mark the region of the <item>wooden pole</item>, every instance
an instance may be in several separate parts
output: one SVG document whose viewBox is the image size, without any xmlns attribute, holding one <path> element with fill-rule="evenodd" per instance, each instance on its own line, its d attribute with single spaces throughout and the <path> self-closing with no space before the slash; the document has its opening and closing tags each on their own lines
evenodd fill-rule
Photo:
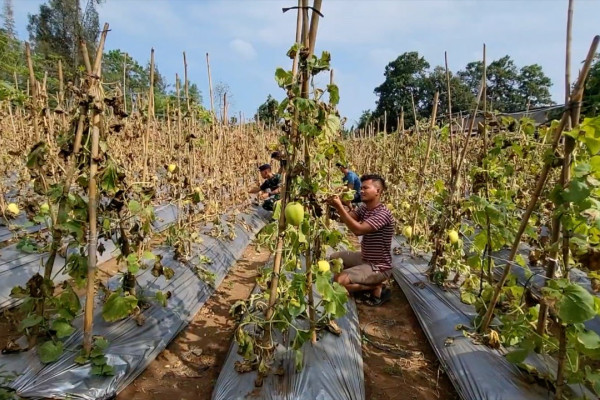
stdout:
<svg viewBox="0 0 600 400">
<path fill-rule="evenodd" d="M 508 258 L 508 262 L 504 268 L 503 275 L 496 285 L 494 293 L 480 327 L 478 331 L 485 332 L 489 328 L 501 290 L 505 283 L 511 270 L 512 264 L 520 243 L 521 238 L 527 226 L 530 217 L 535 207 L 540 194 L 545 186 L 546 180 L 551 167 L 551 163 L 546 163 L 540 173 L 536 186 L 529 204 L 522 218 L 521 223 L 514 240 L 511 251 Z M 569 106 L 564 113 L 559 125 L 556 129 L 551 147 L 553 153 L 557 147 L 560 139 L 570 117 L 568 110 L 582 100 L 583 93 L 586 79 L 589 71 L 600 40 L 600 36 L 595 36 L 592 43 L 577 82 L 570 97 Z"/>
<path fill-rule="evenodd" d="M 29 81 L 31 97 L 32 105 L 32 110 L 33 124 L 35 140 L 38 141 L 40 138 L 39 130 L 38 111 L 38 104 L 37 83 L 34 72 L 32 59 L 31 54 L 30 46 L 28 42 L 25 43 L 26 58 L 28 66 L 29 74 Z"/>
<path fill-rule="evenodd" d="M 561 224 L 561 219 L 559 215 L 552 215 L 551 250 L 547 262 L 545 286 L 548 281 L 554 278 L 558 264 L 557 256 L 559 251 L 558 247 L 560 238 Z M 570 90 L 570 79 L 571 39 L 573 8 L 573 0 L 569 0 L 567 16 L 565 79 L 565 105 L 569 104 Z M 562 169 L 559 183 L 564 189 L 570 180 L 571 155 L 575 147 L 575 140 L 569 136 L 564 136 L 564 155 Z M 536 329 L 536 332 L 541 336 L 545 332 L 547 315 L 549 307 L 547 303 L 542 300 L 540 307 Z M 568 266 L 569 250 L 568 246 L 569 242 L 567 229 L 563 228 L 563 261 L 566 272 Z M 566 129 L 570 130 L 572 124 L 577 125 L 577 121 L 571 121 L 572 111 L 565 110 L 567 116 Z M 536 347 L 538 351 L 542 350 L 541 344 Z"/>
<path fill-rule="evenodd" d="M 123 94 L 124 110 L 126 114 L 127 112 L 127 97 L 126 93 L 127 93 L 126 87 L 126 83 L 127 63 L 127 57 L 128 57 L 127 53 L 123 53 L 124 58 L 123 63 Z"/>
<path fill-rule="evenodd" d="M 92 330 L 95 288 L 96 282 L 95 283 L 97 264 L 97 224 L 98 186 L 97 177 L 99 153 L 99 141 L 102 110 L 98 106 L 103 104 L 102 91 L 100 87 L 101 67 L 101 61 L 103 53 L 103 49 L 107 34 L 109 25 L 105 22 L 97 52 L 93 71 L 95 75 L 93 84 L 90 88 L 90 93 L 95 99 L 94 106 L 92 112 L 90 172 L 88 186 L 88 194 L 89 198 L 88 205 L 89 226 L 88 235 L 88 260 L 87 283 L 86 297 L 84 315 L 84 326 L 83 345 L 85 353 L 89 355 L 92 345 Z"/>
<path fill-rule="evenodd" d="M 149 143 L 149 140 L 151 128 L 154 118 L 154 59 L 154 50 L 152 47 L 151 51 L 150 68 L 150 84 L 148 98 L 148 114 L 145 134 L 143 138 L 143 166 L 142 181 L 147 183 L 148 173 Z"/>
<path fill-rule="evenodd" d="M 214 102 L 213 91 L 211 74 L 210 67 L 209 57 L 209 53 L 206 53 L 206 58 L 208 75 L 209 89 L 211 112 L 211 113 L 214 119 L 215 117 Z"/>
<path fill-rule="evenodd" d="M 422 191 L 425 181 L 425 177 L 428 164 L 430 156 L 433 139 L 435 132 L 437 110 L 439 99 L 439 92 L 436 91 L 434 98 L 430 129 L 427 145 L 425 157 L 423 160 L 419 173 L 418 177 L 418 181 L 417 192 L 413 217 L 412 224 L 412 232 L 415 233 L 417 219 L 421 201 Z"/>
</svg>

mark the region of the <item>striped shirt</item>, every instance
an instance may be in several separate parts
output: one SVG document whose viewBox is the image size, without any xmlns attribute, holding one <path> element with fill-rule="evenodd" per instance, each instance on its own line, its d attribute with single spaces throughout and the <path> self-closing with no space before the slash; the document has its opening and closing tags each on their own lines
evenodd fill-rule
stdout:
<svg viewBox="0 0 600 400">
<path fill-rule="evenodd" d="M 394 221 L 392 213 L 381 203 L 372 210 L 367 209 L 365 205 L 362 205 L 355 210 L 359 222 L 365 222 L 377 230 L 364 235 L 361 242 L 361 253 L 363 260 L 371 264 L 374 269 L 384 272 L 392 269 L 391 246 L 392 239 L 394 232 Z"/>
</svg>

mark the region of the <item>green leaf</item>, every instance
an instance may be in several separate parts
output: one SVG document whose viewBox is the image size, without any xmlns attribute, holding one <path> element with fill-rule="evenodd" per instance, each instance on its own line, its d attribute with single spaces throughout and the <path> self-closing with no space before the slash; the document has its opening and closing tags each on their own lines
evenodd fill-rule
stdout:
<svg viewBox="0 0 600 400">
<path fill-rule="evenodd" d="M 140 203 L 139 202 L 135 200 L 131 200 L 130 202 L 129 200 L 128 207 L 129 211 L 134 214 L 138 213 L 141 209 L 142 207 Z"/>
<path fill-rule="evenodd" d="M 316 287 L 317 291 L 321 296 L 324 301 L 332 301 L 334 293 L 330 283 L 328 274 L 317 274 L 316 281 Z"/>
<path fill-rule="evenodd" d="M 565 191 L 563 196 L 564 200 L 568 202 L 579 203 L 586 199 L 590 194 L 590 190 L 586 183 L 582 181 L 574 179 L 570 182 L 568 187 Z"/>
<path fill-rule="evenodd" d="M 291 72 L 279 67 L 279 68 L 276 69 L 275 75 L 275 79 L 278 85 L 283 88 L 289 85 L 291 85 L 293 76 Z"/>
<path fill-rule="evenodd" d="M 105 169 L 99 174 L 99 180 L 101 189 L 108 194 L 111 195 L 116 193 L 118 189 L 118 185 L 123 174 L 119 174 L 118 167 L 114 161 L 108 160 Z"/>
<path fill-rule="evenodd" d="M 73 235 L 73 237 L 77 239 L 80 243 L 83 239 L 84 235 L 83 228 L 82 224 L 78 221 L 72 220 L 68 220 L 59 227 Z"/>
<path fill-rule="evenodd" d="M 585 348 L 590 349 L 595 349 L 600 348 L 600 336 L 596 332 L 589 330 L 585 329 L 578 332 L 577 337 L 577 341 L 582 344 Z"/>
<path fill-rule="evenodd" d="M 524 267 L 526 266 L 526 262 L 522 255 L 518 254 L 515 257 L 515 259 L 516 263 L 522 267 Z"/>
<path fill-rule="evenodd" d="M 528 348 L 519 348 L 517 349 L 512 351 L 506 354 L 506 359 L 510 362 L 515 364 L 519 364 L 523 362 L 527 357 L 528 355 L 532 350 Z"/>
<path fill-rule="evenodd" d="M 340 98 L 338 85 L 331 84 L 326 86 L 329 93 L 329 102 L 333 105 L 338 105 Z"/>
<path fill-rule="evenodd" d="M 557 302 L 558 315 L 562 322 L 569 324 L 582 323 L 596 316 L 593 296 L 585 289 L 579 285 L 570 283 L 564 288 L 562 298 Z"/>
<path fill-rule="evenodd" d="M 134 295 L 122 296 L 116 292 L 111 294 L 103 306 L 102 315 L 105 321 L 112 322 L 128 317 L 137 305 L 138 301 Z"/>
<path fill-rule="evenodd" d="M 62 354 L 64 350 L 63 343 L 59 341 L 60 342 L 47 341 L 38 347 L 38 354 L 42 363 L 50 363 L 56 361 Z"/>
<path fill-rule="evenodd" d="M 590 366 L 586 365 L 585 368 L 585 377 L 588 382 L 590 382 L 591 386 L 593 387 L 594 391 L 597 395 L 600 395 L 600 371 L 593 371 Z"/>
<path fill-rule="evenodd" d="M 139 271 L 140 265 L 139 266 L 139 261 L 136 254 L 132 253 L 128 255 L 126 259 L 128 270 L 131 274 L 135 274 Z"/>
<path fill-rule="evenodd" d="M 300 371 L 302 369 L 303 363 L 303 353 L 301 349 L 299 349 L 295 351 L 295 365 L 296 371 Z"/>
<path fill-rule="evenodd" d="M 62 319 L 58 319 L 58 320 L 53 321 L 51 326 L 52 330 L 56 331 L 56 336 L 60 339 L 70 336 L 75 330 L 75 329 L 71 324 L 66 321 Z"/>
<path fill-rule="evenodd" d="M 145 251 L 142 256 L 143 259 L 148 260 L 152 260 L 150 261 L 156 260 L 156 255 L 155 255 L 150 251 Z"/>
<path fill-rule="evenodd" d="M 99 336 L 95 338 L 94 342 L 94 346 L 101 350 L 105 350 L 108 347 L 109 343 L 105 338 Z"/>
<path fill-rule="evenodd" d="M 462 291 L 460 297 L 461 301 L 466 304 L 473 304 L 476 302 L 477 298 L 477 296 L 473 293 L 469 291 Z"/>
<path fill-rule="evenodd" d="M 22 331 L 26 329 L 30 328 L 39 324 L 43 321 L 43 317 L 38 315 L 33 314 L 28 316 L 24 319 L 23 319 L 19 325 L 19 330 Z"/>
<path fill-rule="evenodd" d="M 97 356 L 91 359 L 92 364 L 95 365 L 106 365 L 107 361 L 107 359 L 105 355 L 99 355 L 101 356 Z"/>
<path fill-rule="evenodd" d="M 84 365 L 85 364 L 89 361 L 88 358 L 83 355 L 78 355 L 74 360 L 75 363 L 80 365 Z"/>
<path fill-rule="evenodd" d="M 93 365 L 92 368 L 91 372 L 93 375 L 104 376 L 110 376 L 114 375 L 114 369 L 112 366 L 108 365 Z"/>
<path fill-rule="evenodd" d="M 165 307 L 167 306 L 167 296 L 161 291 L 157 291 L 155 295 L 155 297 L 158 303 Z"/>
<path fill-rule="evenodd" d="M 600 139 L 593 137 L 588 137 L 587 134 L 584 140 L 585 144 L 588 149 L 588 150 L 591 155 L 596 155 L 599 151 L 600 153 Z"/>
<path fill-rule="evenodd" d="M 329 114 L 326 119 L 324 127 L 324 131 L 328 136 L 332 136 L 336 134 L 340 129 L 341 123 L 339 117 L 333 114 Z"/>
<path fill-rule="evenodd" d="M 596 155 L 595 154 L 589 161 L 589 163 L 593 172 L 594 176 L 598 178 L 600 177 L 600 156 Z"/>
<path fill-rule="evenodd" d="M 79 298 L 75 293 L 71 287 L 62 292 L 59 298 L 60 306 L 68 310 L 71 314 L 77 313 L 80 309 L 81 305 L 80 304 Z"/>
</svg>

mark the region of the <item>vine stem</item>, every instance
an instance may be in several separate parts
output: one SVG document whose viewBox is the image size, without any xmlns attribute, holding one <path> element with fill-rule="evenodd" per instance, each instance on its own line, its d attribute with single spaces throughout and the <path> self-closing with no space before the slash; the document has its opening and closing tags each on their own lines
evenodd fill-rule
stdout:
<svg viewBox="0 0 600 400">
<path fill-rule="evenodd" d="M 514 258 L 518 250 L 521 238 L 528 224 L 531 215 L 535 207 L 541 193 L 545 185 L 547 177 L 551 168 L 551 162 L 546 162 L 539 176 L 534 192 L 523 217 L 512 246 L 508 261 L 504 268 L 503 273 L 495 288 L 494 292 L 479 329 L 480 332 L 486 332 L 489 328 L 500 293 L 507 279 L 511 269 Z M 571 95 L 569 103 L 555 132 L 551 146 L 552 153 L 556 150 L 560 139 L 570 117 L 568 112 L 581 101 L 583 94 L 586 79 L 589 71 L 600 40 L 600 36 L 595 36 L 593 40 L 575 86 Z"/>
<path fill-rule="evenodd" d="M 566 337 L 566 327 L 560 323 L 559 328 L 559 342 L 558 361 L 556 383 L 556 390 L 554 400 L 562 400 L 563 398 L 562 394 L 565 384 L 564 376 L 566 359 L 567 342 Z"/>
</svg>

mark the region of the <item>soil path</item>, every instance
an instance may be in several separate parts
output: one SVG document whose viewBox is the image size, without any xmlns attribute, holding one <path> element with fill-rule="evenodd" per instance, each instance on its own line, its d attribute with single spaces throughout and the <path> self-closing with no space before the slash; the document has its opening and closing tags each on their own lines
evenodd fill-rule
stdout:
<svg viewBox="0 0 600 400">
<path fill-rule="evenodd" d="M 119 394 L 118 399 L 170 400 L 187 399 L 208 400 L 228 352 L 235 325 L 229 315 L 229 306 L 239 299 L 246 299 L 254 286 L 257 268 L 265 263 L 270 254 L 264 249 L 257 253 L 255 246 L 249 246 L 238 263 L 234 266 L 217 291 L 209 300 L 191 323 L 150 365 L 135 381 Z M 399 287 L 394 283 L 392 287 L 392 299 L 383 306 L 374 308 L 364 305 L 358 306 L 360 325 L 369 340 L 363 340 L 363 352 L 366 392 L 366 400 L 417 400 L 458 399 L 447 377 L 438 366 L 438 362 L 426 339 L 410 306 Z"/>
<path fill-rule="evenodd" d="M 242 257 L 225 278 L 218 289 L 202 308 L 191 323 L 182 331 L 136 380 L 117 396 L 117 400 L 185 400 L 199 400 L 210 399 L 213 388 L 226 357 L 234 331 L 235 325 L 229 314 L 230 307 L 235 301 L 248 298 L 254 286 L 258 268 L 268 260 L 270 253 L 265 249 L 258 253 L 252 244 L 245 251 Z"/>
<path fill-rule="evenodd" d="M 392 293 L 390 301 L 379 307 L 372 307 L 362 304 L 358 304 L 359 321 L 363 337 L 362 349 L 367 400 L 458 400 L 459 398 L 448 378 L 445 374 L 428 342 L 408 301 L 398 285 L 393 280 L 390 286 Z"/>
</svg>

